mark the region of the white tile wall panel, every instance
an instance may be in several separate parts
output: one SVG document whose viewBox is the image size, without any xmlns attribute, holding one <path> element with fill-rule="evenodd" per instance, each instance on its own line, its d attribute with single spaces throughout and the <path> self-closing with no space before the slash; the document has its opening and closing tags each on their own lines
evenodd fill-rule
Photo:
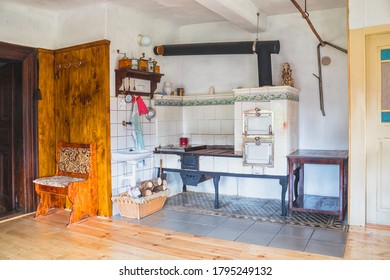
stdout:
<svg viewBox="0 0 390 280">
<path fill-rule="evenodd" d="M 210 156 L 201 156 L 199 159 L 199 170 L 204 171 L 214 171 L 214 157 Z"/>
<path fill-rule="evenodd" d="M 228 172 L 231 173 L 243 173 L 243 167 L 244 167 L 242 163 L 242 158 L 228 158 Z"/>
<path fill-rule="evenodd" d="M 228 158 L 226 157 L 214 157 L 214 171 L 217 172 L 228 172 Z"/>
</svg>

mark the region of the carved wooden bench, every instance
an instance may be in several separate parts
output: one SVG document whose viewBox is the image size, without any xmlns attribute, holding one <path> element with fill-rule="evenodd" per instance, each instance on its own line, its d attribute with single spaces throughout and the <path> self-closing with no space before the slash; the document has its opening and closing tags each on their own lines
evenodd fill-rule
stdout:
<svg viewBox="0 0 390 280">
<path fill-rule="evenodd" d="M 57 145 L 56 168 L 56 173 L 52 176 L 38 178 L 34 180 L 36 193 L 40 196 L 40 202 L 37 209 L 35 217 L 56 211 L 51 211 L 53 208 L 64 209 L 67 197 L 72 204 L 72 207 L 68 225 L 79 221 L 86 215 L 92 217 L 97 215 L 98 209 L 97 184 L 96 157 L 96 143 L 86 144 L 67 143 L 61 140 Z"/>
</svg>

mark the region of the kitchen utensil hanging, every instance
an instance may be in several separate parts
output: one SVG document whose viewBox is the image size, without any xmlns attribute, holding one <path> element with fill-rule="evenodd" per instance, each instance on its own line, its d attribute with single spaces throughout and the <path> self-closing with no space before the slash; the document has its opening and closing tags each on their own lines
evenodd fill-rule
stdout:
<svg viewBox="0 0 390 280">
<path fill-rule="evenodd" d="M 145 117 L 146 117 L 146 119 L 150 121 L 152 119 L 156 116 L 156 112 L 154 108 L 151 107 L 151 99 L 150 97 L 149 102 L 148 113 L 147 113 Z"/>
</svg>

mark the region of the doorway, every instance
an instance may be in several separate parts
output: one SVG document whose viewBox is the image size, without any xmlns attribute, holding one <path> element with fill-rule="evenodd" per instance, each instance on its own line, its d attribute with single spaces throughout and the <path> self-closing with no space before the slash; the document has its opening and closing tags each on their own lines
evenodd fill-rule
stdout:
<svg viewBox="0 0 390 280">
<path fill-rule="evenodd" d="M 36 116 L 37 112 L 37 54 L 36 49 L 17 45 L 0 42 L 0 219 L 4 219 L 11 214 L 28 213 L 36 210 L 37 200 L 32 181 L 37 176 L 37 132 Z"/>
<path fill-rule="evenodd" d="M 21 126 L 21 113 L 20 102 L 16 101 L 21 99 L 21 86 L 22 66 L 20 62 L 8 61 L 0 61 L 0 216 L 4 216 L 18 210 L 18 200 L 16 194 L 15 183 L 15 172 L 14 163 L 16 159 L 16 152 L 17 148 L 15 144 L 17 144 L 15 140 L 20 136 L 18 128 Z"/>
</svg>

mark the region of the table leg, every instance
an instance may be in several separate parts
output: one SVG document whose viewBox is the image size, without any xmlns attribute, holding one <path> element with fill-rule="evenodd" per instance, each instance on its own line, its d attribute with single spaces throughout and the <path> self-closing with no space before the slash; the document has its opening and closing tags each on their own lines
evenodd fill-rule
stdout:
<svg viewBox="0 0 390 280">
<path fill-rule="evenodd" d="M 292 213 L 293 201 L 293 187 L 294 183 L 293 178 L 293 172 L 294 164 L 289 158 L 288 162 L 289 174 L 289 184 L 288 182 L 289 188 L 289 197 L 288 201 L 289 209 L 289 215 L 293 214 Z"/>
<path fill-rule="evenodd" d="M 345 179 L 344 171 L 345 171 L 344 167 L 344 163 L 342 160 L 339 164 L 339 220 L 342 221 L 343 221 L 344 217 L 344 190 L 345 186 L 344 177 Z"/>
<path fill-rule="evenodd" d="M 285 200 L 287 190 L 288 180 L 288 176 L 285 177 L 287 178 L 279 179 L 279 184 L 280 184 L 282 188 L 281 195 L 281 216 L 287 216 L 287 210 Z"/>
<path fill-rule="evenodd" d="M 292 203 L 293 206 L 295 207 L 299 207 L 300 204 L 298 200 L 300 195 L 303 195 L 303 191 L 301 185 L 301 173 L 303 173 L 303 169 L 300 163 L 298 163 L 296 169 L 294 169 L 293 174 L 295 176 L 294 185 L 294 198 L 295 198 Z"/>
<path fill-rule="evenodd" d="M 187 190 L 186 185 L 183 184 L 182 188 L 182 192 L 187 192 Z"/>
<path fill-rule="evenodd" d="M 214 205 L 214 209 L 218 209 L 219 207 L 219 186 L 220 176 L 216 175 L 214 175 L 213 178 L 214 187 L 215 191 L 215 198 Z"/>
<path fill-rule="evenodd" d="M 296 201 L 299 195 L 298 190 L 298 183 L 300 179 L 300 166 L 298 166 L 294 171 L 293 173 L 295 177 L 294 184 L 294 194 L 295 200 L 293 201 Z"/>
<path fill-rule="evenodd" d="M 297 203 L 297 207 L 303 207 L 304 200 L 303 202 L 304 196 L 304 166 L 305 166 L 304 162 L 301 162 L 299 165 L 300 170 L 299 174 L 298 191 L 298 197 L 296 203 Z"/>
<path fill-rule="evenodd" d="M 345 160 L 344 163 L 344 174 L 343 172 L 344 180 L 344 185 L 343 194 L 344 198 L 343 207 L 343 219 L 344 221 L 346 210 L 347 210 L 347 206 L 348 188 L 348 160 Z"/>
</svg>

